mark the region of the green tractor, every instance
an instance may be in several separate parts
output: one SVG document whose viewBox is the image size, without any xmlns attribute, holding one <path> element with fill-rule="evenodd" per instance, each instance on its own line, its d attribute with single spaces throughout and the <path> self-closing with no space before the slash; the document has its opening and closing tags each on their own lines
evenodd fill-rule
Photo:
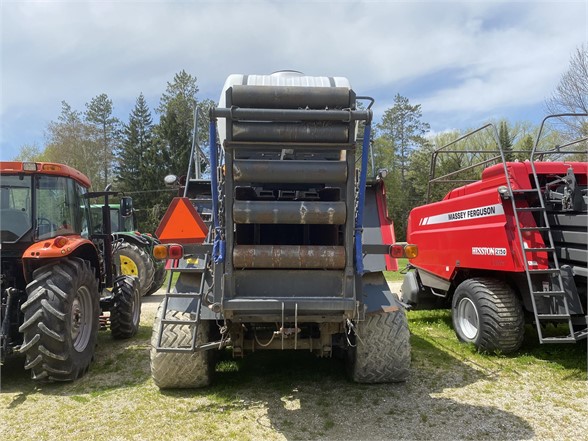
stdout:
<svg viewBox="0 0 588 441">
<path fill-rule="evenodd" d="M 129 216 L 124 216 L 119 204 L 110 204 L 111 229 L 113 237 L 113 257 L 122 274 L 136 276 L 139 281 L 139 289 L 143 297 L 154 293 L 163 285 L 166 273 L 164 263 L 153 258 L 152 250 L 153 246 L 160 243 L 156 237 L 147 233 L 139 233 L 137 226 L 137 222 L 134 209 Z M 92 204 L 91 209 L 95 231 L 101 231 L 102 205 Z"/>
</svg>

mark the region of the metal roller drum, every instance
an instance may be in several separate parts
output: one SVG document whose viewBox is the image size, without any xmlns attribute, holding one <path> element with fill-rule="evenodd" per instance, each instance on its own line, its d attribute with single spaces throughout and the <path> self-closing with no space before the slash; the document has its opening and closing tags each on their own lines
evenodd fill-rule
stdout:
<svg viewBox="0 0 588 441">
<path fill-rule="evenodd" d="M 349 137 L 349 124 L 335 123 L 276 123 L 236 122 L 232 124 L 232 141 L 281 142 L 287 143 L 294 142 L 330 143 L 334 144 L 347 142 Z"/>
<path fill-rule="evenodd" d="M 242 107 L 259 108 L 302 108 L 321 109 L 328 108 L 349 108 L 351 103 L 350 89 L 343 87 L 326 87 L 322 88 L 312 87 L 257 86 L 245 85 L 234 85 L 232 88 L 231 105 Z"/>
<path fill-rule="evenodd" d="M 272 161 L 246 160 L 235 160 L 233 165 L 234 177 L 235 181 L 240 182 L 275 183 L 323 183 L 327 184 L 344 183 L 347 177 L 347 164 L 342 161 Z"/>
<path fill-rule="evenodd" d="M 342 246 L 314 246 L 270 245 L 235 245 L 233 252 L 233 266 L 238 269 L 258 268 L 291 269 L 343 269 L 345 266 L 345 248 Z"/>
<path fill-rule="evenodd" d="M 235 201 L 233 205 L 233 218 L 235 223 L 240 224 L 316 224 L 341 225 L 345 223 L 346 217 L 346 203 L 341 201 L 329 202 L 301 201 Z"/>
</svg>

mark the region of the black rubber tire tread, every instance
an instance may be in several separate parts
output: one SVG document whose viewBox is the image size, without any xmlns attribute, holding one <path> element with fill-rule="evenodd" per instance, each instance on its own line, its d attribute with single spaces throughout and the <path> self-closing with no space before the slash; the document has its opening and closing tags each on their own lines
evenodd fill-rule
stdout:
<svg viewBox="0 0 588 441">
<path fill-rule="evenodd" d="M 135 244 L 128 242 L 123 242 L 116 246 L 114 253 L 116 265 L 120 266 L 121 274 L 136 276 L 139 281 L 139 288 L 141 295 L 145 295 L 152 285 L 154 278 L 155 268 L 153 260 L 144 249 Z M 131 260 L 135 263 L 137 270 L 133 271 L 125 270 L 120 260 L 120 256 L 123 256 Z"/>
<path fill-rule="evenodd" d="M 110 312 L 110 324 L 112 337 L 116 339 L 127 339 L 133 337 L 137 332 L 139 328 L 141 309 L 141 296 L 138 287 L 138 281 L 136 277 L 130 276 L 120 276 L 115 279 L 112 293 L 113 297 L 112 308 Z"/>
<path fill-rule="evenodd" d="M 473 343 L 480 352 L 494 353 L 498 352 L 506 354 L 514 352 L 521 347 L 524 337 L 524 312 L 520 301 L 510 286 L 505 282 L 491 278 L 471 278 L 461 283 L 455 291 L 452 302 L 452 318 L 454 329 L 459 340 L 464 342 Z M 479 322 L 479 331 L 475 339 L 469 339 L 462 334 L 457 322 L 456 312 L 459 302 L 466 295 L 474 304 L 478 310 Z"/>
<path fill-rule="evenodd" d="M 73 257 L 49 263 L 33 271 L 33 280 L 26 286 L 27 298 L 21 307 L 25 319 L 19 329 L 24 339 L 20 352 L 26 355 L 25 369 L 30 369 L 33 380 L 60 381 L 73 381 L 86 373 L 94 356 L 99 326 L 100 317 L 98 283 L 94 270 L 89 261 Z M 75 349 L 72 337 L 72 305 L 79 289 L 87 290 L 89 295 L 90 321 L 85 327 L 89 333 L 86 345 L 79 351 Z"/>
<path fill-rule="evenodd" d="M 165 281 L 167 272 L 166 271 L 164 262 L 159 263 L 155 263 L 155 270 L 153 282 L 151 286 L 143 296 L 147 296 L 151 295 L 156 292 L 161 288 Z"/>
<path fill-rule="evenodd" d="M 214 350 L 210 350 L 191 353 L 180 353 L 160 352 L 156 351 L 157 340 L 160 332 L 163 309 L 163 302 L 159 307 L 156 314 L 151 341 L 150 362 L 152 378 L 157 386 L 161 389 L 200 388 L 210 385 L 214 370 Z M 192 340 L 191 325 L 182 325 L 169 324 L 165 326 L 162 338 L 162 347 L 174 347 L 189 346 Z M 201 321 L 198 326 L 197 344 L 208 343 L 210 332 L 210 327 L 213 323 L 209 321 Z M 167 311 L 166 319 L 186 320 L 190 319 L 190 314 L 177 311 Z"/>
<path fill-rule="evenodd" d="M 411 358 L 410 343 L 410 335 L 407 318 L 404 310 L 400 309 L 396 311 L 367 316 L 365 321 L 357 323 L 356 348 L 350 348 L 349 371 L 352 380 L 359 383 L 378 383 L 401 382 L 406 381 L 409 375 Z"/>
</svg>

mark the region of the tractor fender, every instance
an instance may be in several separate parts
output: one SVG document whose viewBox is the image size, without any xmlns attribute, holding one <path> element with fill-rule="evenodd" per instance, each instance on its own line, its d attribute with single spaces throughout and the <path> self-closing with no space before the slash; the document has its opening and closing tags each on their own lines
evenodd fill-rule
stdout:
<svg viewBox="0 0 588 441">
<path fill-rule="evenodd" d="M 117 232 L 112 234 L 114 240 L 123 240 L 127 242 L 132 243 L 140 247 L 151 246 L 152 242 L 147 239 L 144 235 L 138 235 L 134 233 L 121 232 Z"/>
<path fill-rule="evenodd" d="M 364 306 L 366 315 L 387 313 L 405 309 L 405 305 L 400 301 L 397 294 L 391 292 L 388 284 L 382 272 L 365 273 L 362 277 L 362 294 L 361 299 Z"/>
<path fill-rule="evenodd" d="M 99 272 L 99 266 L 98 251 L 93 242 L 85 238 L 77 236 L 58 236 L 58 237 L 40 241 L 29 246 L 23 254 L 23 262 L 24 276 L 27 283 L 31 281 L 32 272 L 37 268 L 45 264 L 45 261 L 61 259 L 67 257 L 79 257 L 90 262 L 97 272 L 96 277 L 100 279 Z M 56 239 L 65 239 L 65 241 L 59 241 Z"/>
</svg>

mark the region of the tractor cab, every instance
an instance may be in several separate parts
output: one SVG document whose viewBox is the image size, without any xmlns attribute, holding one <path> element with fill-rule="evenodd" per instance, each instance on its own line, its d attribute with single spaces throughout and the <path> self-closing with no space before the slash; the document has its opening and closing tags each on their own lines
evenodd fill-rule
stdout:
<svg viewBox="0 0 588 441">
<path fill-rule="evenodd" d="M 46 174 L 26 174 L 17 172 L 10 174 L 3 172 L 0 188 L 0 212 L 1 220 L 0 231 L 2 244 L 20 242 L 31 243 L 60 236 L 77 235 L 88 237 L 88 229 L 90 221 L 87 215 L 87 201 L 83 198 L 86 188 L 71 177 Z"/>
</svg>

